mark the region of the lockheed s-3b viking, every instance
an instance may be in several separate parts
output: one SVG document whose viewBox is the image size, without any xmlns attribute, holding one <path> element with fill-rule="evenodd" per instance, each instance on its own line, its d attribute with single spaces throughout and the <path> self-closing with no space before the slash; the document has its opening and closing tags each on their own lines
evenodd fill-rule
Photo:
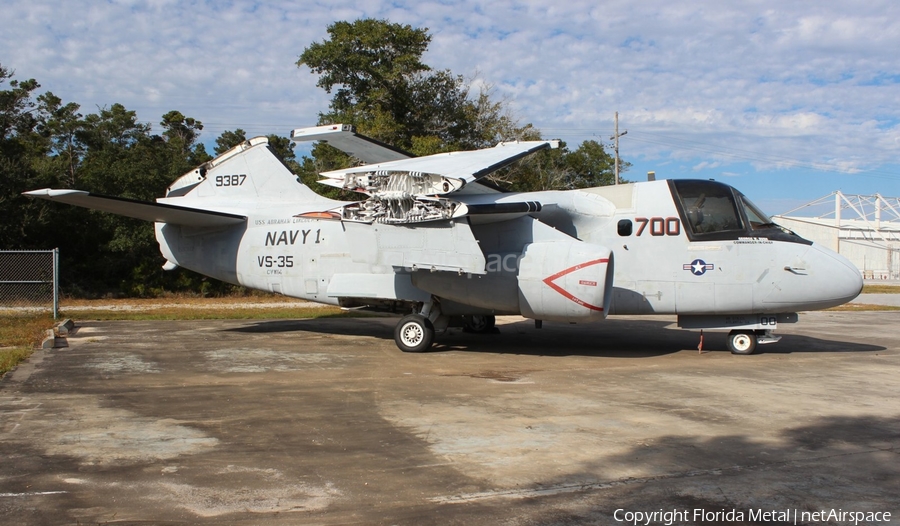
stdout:
<svg viewBox="0 0 900 526">
<path fill-rule="evenodd" d="M 293 130 L 293 141 L 322 140 L 368 164 L 321 174 L 323 183 L 367 195 L 362 201 L 344 202 L 324 198 L 303 184 L 275 156 L 264 138 L 250 139 L 176 180 L 156 203 L 139 202 L 74 190 L 39 189 L 26 195 L 153 221 L 166 269 L 183 267 L 226 282 L 321 303 L 408 313 L 396 324 L 395 341 L 402 351 L 427 351 L 438 334 L 457 321 L 478 332 L 492 329 L 496 315 L 520 315 L 540 322 L 598 322 L 610 315 L 674 314 L 682 328 L 730 330 L 727 342 L 732 353 L 752 354 L 759 343 L 774 343 L 777 324 L 797 322 L 797 311 L 821 309 L 843 304 L 857 296 L 863 287 L 860 272 L 846 259 L 775 224 L 734 187 L 710 180 L 660 180 L 578 190 L 502 193 L 478 180 L 526 155 L 557 146 L 554 141 L 505 142 L 491 148 L 415 157 L 356 133 L 351 126 L 331 125 Z"/>
</svg>

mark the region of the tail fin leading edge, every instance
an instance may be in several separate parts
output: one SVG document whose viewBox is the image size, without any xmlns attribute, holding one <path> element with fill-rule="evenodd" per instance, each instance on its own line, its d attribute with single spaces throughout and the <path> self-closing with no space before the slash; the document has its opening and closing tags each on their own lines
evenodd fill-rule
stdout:
<svg viewBox="0 0 900 526">
<path fill-rule="evenodd" d="M 257 137 L 241 144 L 222 154 L 181 177 L 170 186 L 165 197 L 159 201 L 171 203 L 179 202 L 185 204 L 197 200 L 207 200 L 225 204 L 255 200 L 305 203 L 328 199 L 320 196 L 299 181 L 298 176 L 292 173 L 271 150 L 265 137 Z"/>
</svg>

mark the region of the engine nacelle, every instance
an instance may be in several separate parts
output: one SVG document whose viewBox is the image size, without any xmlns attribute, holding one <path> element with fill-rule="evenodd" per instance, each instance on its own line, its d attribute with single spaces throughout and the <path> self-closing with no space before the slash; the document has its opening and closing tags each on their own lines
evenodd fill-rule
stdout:
<svg viewBox="0 0 900 526">
<path fill-rule="evenodd" d="M 609 310 L 609 305 L 612 297 L 613 257 L 609 248 L 574 240 L 565 242 L 538 242 L 527 245 L 519 262 L 518 282 L 519 307 L 522 316 L 535 319 L 566 322 L 587 321 L 605 318 Z"/>
<path fill-rule="evenodd" d="M 485 312 L 497 314 L 516 314 L 535 319 L 566 322 L 587 321 L 606 317 L 612 295 L 613 261 L 611 251 L 606 247 L 588 244 L 577 240 L 536 242 L 526 245 L 522 253 L 491 254 L 487 258 L 487 274 L 481 275 L 418 271 L 411 274 L 412 283 L 419 288 L 455 304 L 443 305 L 446 314 L 468 314 L 474 312 Z"/>
</svg>

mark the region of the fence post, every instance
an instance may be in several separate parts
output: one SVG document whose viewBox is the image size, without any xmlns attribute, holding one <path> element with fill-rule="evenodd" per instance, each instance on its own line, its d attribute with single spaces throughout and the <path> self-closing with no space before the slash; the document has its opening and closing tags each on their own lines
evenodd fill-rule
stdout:
<svg viewBox="0 0 900 526">
<path fill-rule="evenodd" d="M 53 314 L 54 320 L 58 319 L 59 313 L 59 249 L 54 247 L 53 252 Z"/>
</svg>

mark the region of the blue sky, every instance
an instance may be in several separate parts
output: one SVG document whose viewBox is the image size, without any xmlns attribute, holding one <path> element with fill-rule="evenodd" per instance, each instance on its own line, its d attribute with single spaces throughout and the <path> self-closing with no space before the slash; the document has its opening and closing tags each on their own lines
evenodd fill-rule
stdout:
<svg viewBox="0 0 900 526">
<path fill-rule="evenodd" d="M 80 103 L 85 114 L 118 101 L 154 125 L 165 112 L 175 109 L 203 121 L 208 144 L 223 131 L 244 128 L 249 134 L 288 133 L 292 128 L 315 124 L 318 113 L 327 107 L 329 96 L 315 86 L 316 76 L 294 64 L 306 45 L 326 38 L 326 26 L 335 21 L 371 17 L 428 28 L 434 39 L 424 60 L 436 69 L 449 69 L 491 87 L 496 98 L 504 99 L 522 124 L 532 122 L 548 138 L 561 138 L 574 147 L 588 138 L 609 144 L 615 111 L 620 113 L 621 156 L 634 165 L 624 177 L 641 181 L 650 169 L 660 178 L 689 177 L 714 178 L 735 185 L 770 213 L 779 213 L 839 189 L 847 193 L 900 195 L 900 3 L 890 0 L 854 3 L 832 0 L 812 2 L 687 0 L 525 2 L 336 0 L 295 2 L 127 0 L 3 0 L 5 26 L 0 35 L 0 62 L 20 79 L 34 78 L 64 100 Z"/>
</svg>

